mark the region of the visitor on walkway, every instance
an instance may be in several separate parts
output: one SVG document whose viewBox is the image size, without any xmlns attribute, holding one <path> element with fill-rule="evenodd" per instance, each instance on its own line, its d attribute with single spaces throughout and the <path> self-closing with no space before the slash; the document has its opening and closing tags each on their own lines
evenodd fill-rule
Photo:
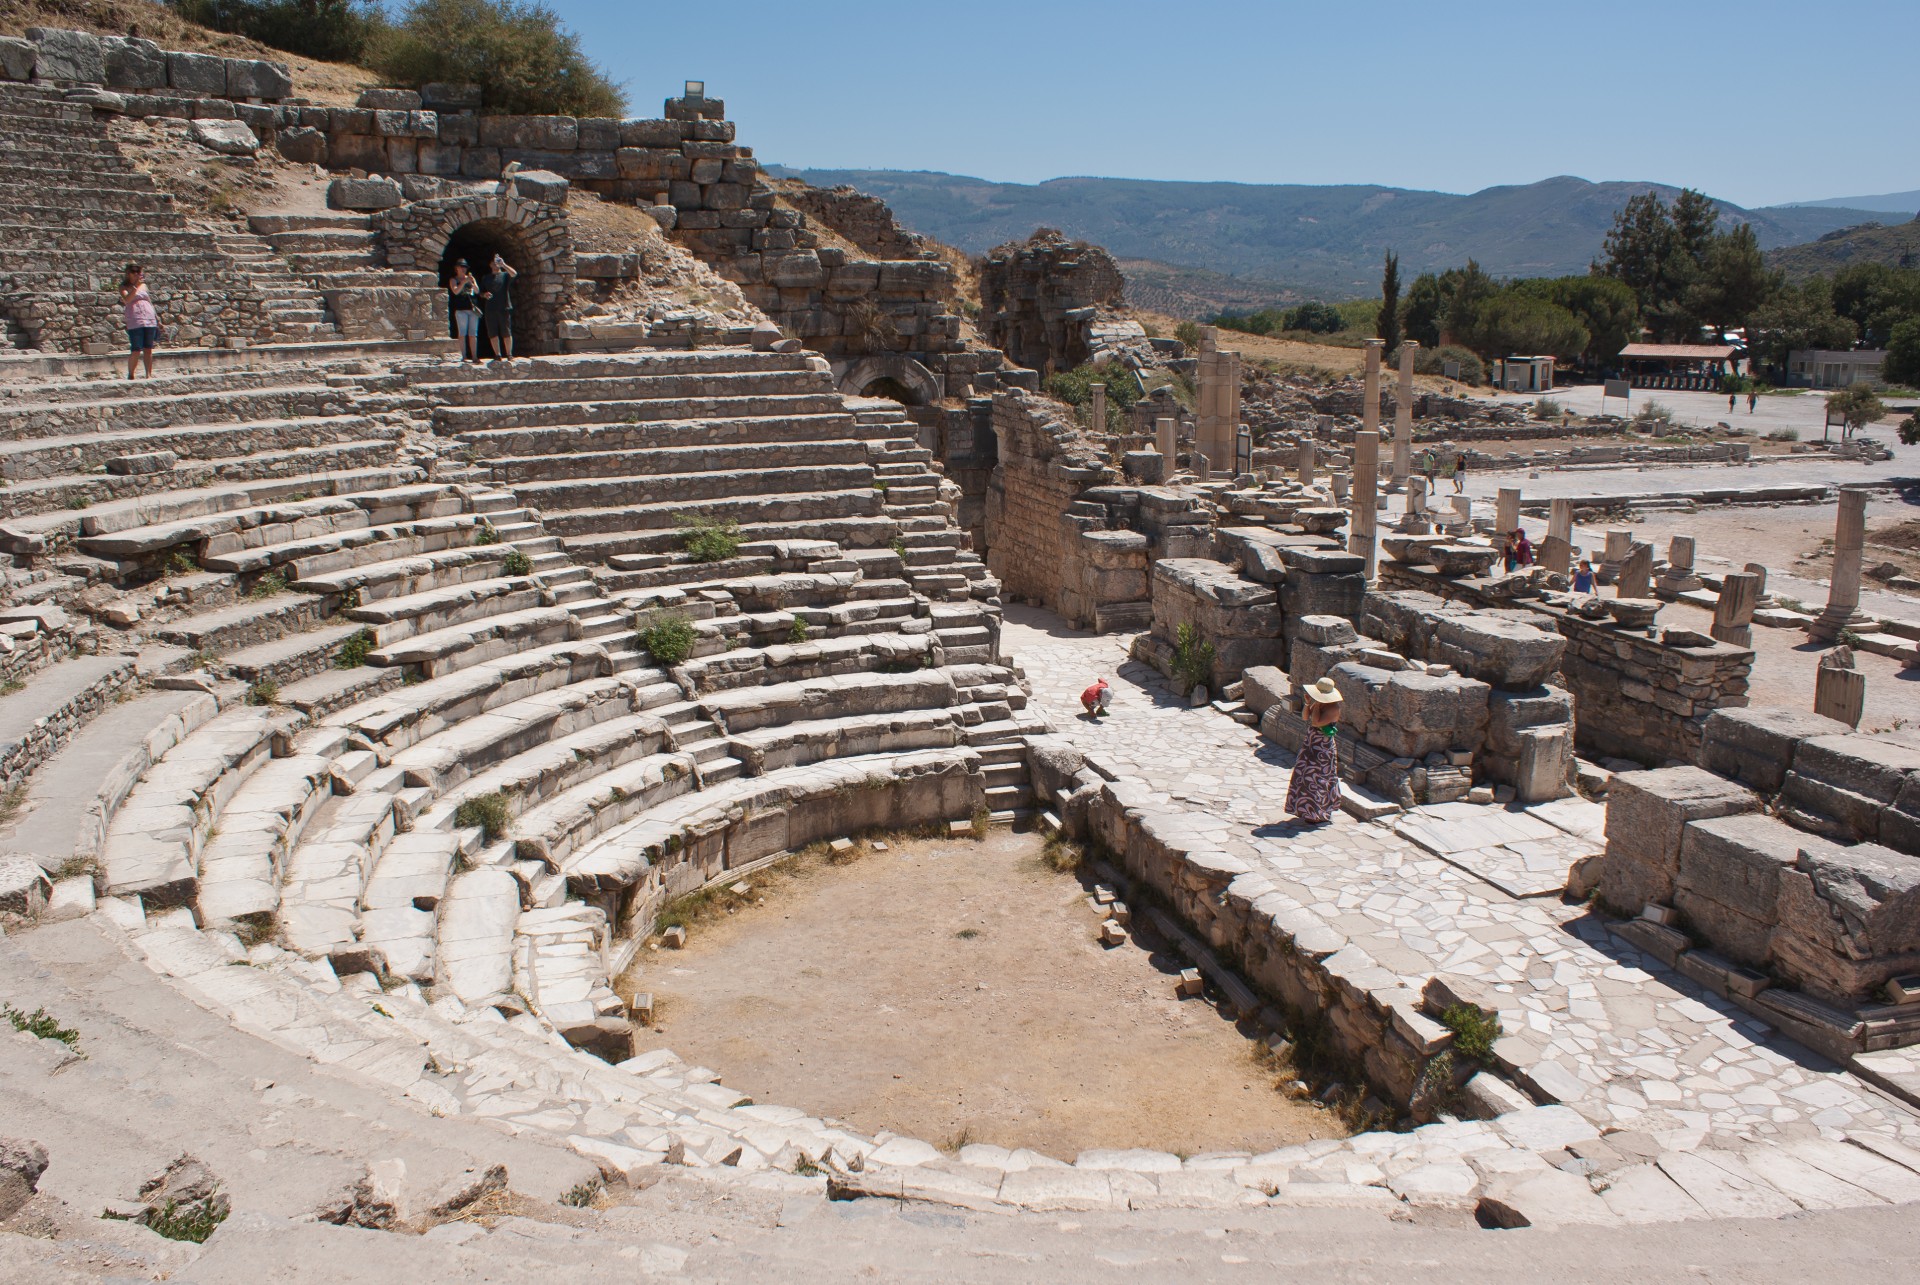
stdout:
<svg viewBox="0 0 1920 1285">
<path fill-rule="evenodd" d="M 143 359 L 147 378 L 153 378 L 154 349 L 161 336 L 162 330 L 144 275 L 143 265 L 129 262 L 125 267 L 120 291 L 124 324 L 129 338 L 130 352 L 127 369 L 127 379 L 134 380 L 136 367 Z"/>
<path fill-rule="evenodd" d="M 1301 822 L 1318 825 L 1328 821 L 1339 804 L 1339 784 L 1336 739 L 1341 709 L 1341 694 L 1332 679 L 1323 677 L 1305 689 L 1302 713 L 1308 728 L 1297 754 L 1285 803 L 1286 814 Z"/>
<path fill-rule="evenodd" d="M 1750 415 L 1754 413 L 1755 407 L 1757 400 L 1757 393 L 1750 391 L 1747 397 L 1747 401 L 1748 411 Z"/>
<path fill-rule="evenodd" d="M 1736 411 L 1737 394 L 1729 392 L 1729 413 Z"/>
<path fill-rule="evenodd" d="M 1589 560 L 1581 559 L 1572 578 L 1573 592 L 1581 594 L 1594 594 L 1595 581 L 1594 570 Z"/>
<path fill-rule="evenodd" d="M 1081 702 L 1089 717 L 1097 719 L 1109 712 L 1112 696 L 1112 689 L 1105 678 L 1101 677 L 1081 694 Z"/>
<path fill-rule="evenodd" d="M 1454 493 L 1458 494 L 1462 493 L 1465 479 L 1468 469 L 1468 459 L 1466 453 L 1462 452 L 1457 455 L 1454 465 L 1452 480 Z"/>
<path fill-rule="evenodd" d="M 1438 463 L 1435 453 L 1430 448 L 1422 455 L 1421 470 L 1426 479 L 1426 494 L 1430 497 L 1435 494 Z"/>
<path fill-rule="evenodd" d="M 471 274 L 466 259 L 456 260 L 448 285 L 450 314 L 461 345 L 462 358 L 467 361 L 478 361 L 478 340 L 481 321 L 481 312 L 478 282 Z"/>
<path fill-rule="evenodd" d="M 485 322 L 494 355 L 509 362 L 513 360 L 512 345 L 512 309 L 511 286 L 517 274 L 501 255 L 495 254 L 491 262 L 489 274 L 482 280 L 481 298 L 484 302 Z"/>
</svg>

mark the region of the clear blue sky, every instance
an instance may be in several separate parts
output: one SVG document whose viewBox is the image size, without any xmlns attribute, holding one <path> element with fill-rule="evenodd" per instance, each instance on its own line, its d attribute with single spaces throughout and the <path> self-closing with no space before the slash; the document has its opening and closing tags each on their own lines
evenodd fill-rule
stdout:
<svg viewBox="0 0 1920 1285">
<path fill-rule="evenodd" d="M 1105 3 L 877 0 L 549 0 L 599 63 L 627 87 L 634 114 L 651 116 L 685 78 L 704 78 L 761 159 L 800 167 L 940 170 L 1020 183 L 1067 175 L 1295 183 L 1371 183 L 1462 192 L 1562 175 L 1691 185 L 1744 206 L 1920 188 L 1920 116 L 1912 91 L 1920 72 L 1920 0 L 1566 3 L 1262 3 L 1257 0 L 1109 0 Z"/>
</svg>

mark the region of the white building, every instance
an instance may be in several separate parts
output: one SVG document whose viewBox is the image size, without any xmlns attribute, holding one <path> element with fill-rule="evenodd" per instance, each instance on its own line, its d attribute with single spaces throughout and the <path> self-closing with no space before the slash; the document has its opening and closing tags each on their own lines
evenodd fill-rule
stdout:
<svg viewBox="0 0 1920 1285">
<path fill-rule="evenodd" d="M 1788 374 L 1791 384 L 1821 388 L 1844 388 L 1856 383 L 1875 385 L 1881 384 L 1881 369 L 1887 354 L 1885 350 L 1793 350 L 1788 357 Z"/>
</svg>

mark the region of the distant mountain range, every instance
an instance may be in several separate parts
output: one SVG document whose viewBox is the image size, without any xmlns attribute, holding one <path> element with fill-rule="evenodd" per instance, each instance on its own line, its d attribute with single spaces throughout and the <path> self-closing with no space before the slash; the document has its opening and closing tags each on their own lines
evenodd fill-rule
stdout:
<svg viewBox="0 0 1920 1285">
<path fill-rule="evenodd" d="M 1851 263 L 1875 262 L 1891 266 L 1920 266 L 1920 218 L 1897 222 L 1872 222 L 1826 234 L 1810 242 L 1773 249 L 1766 255 L 1769 266 L 1782 270 L 1792 280 L 1801 280 L 1814 275 L 1828 274 Z"/>
<path fill-rule="evenodd" d="M 1376 291 L 1383 254 L 1391 248 L 1401 256 L 1403 279 L 1477 259 L 1488 271 L 1501 276 L 1545 276 L 1584 272 L 1598 252 L 1615 213 L 1632 196 L 1653 190 L 1672 198 L 1679 189 L 1651 183 L 1595 182 L 1565 176 L 1462 195 L 1376 186 L 1253 185 L 1096 178 L 1061 178 L 1028 186 L 933 172 L 773 168 L 773 172 L 825 187 L 847 184 L 885 199 L 907 227 L 976 254 L 1045 225 L 1097 243 L 1124 260 L 1151 261 L 1154 295 L 1196 307 L 1244 307 L 1252 297 L 1274 302 L 1310 297 L 1340 301 Z M 1751 211 L 1721 202 L 1722 219 L 1752 223 L 1763 248 L 1794 244 L 1880 217 L 1875 212 L 1824 205 L 1783 206 Z"/>
<path fill-rule="evenodd" d="M 1829 207 L 1859 209 L 1885 213 L 1905 214 L 1911 216 L 1920 211 L 1920 190 L 1866 196 L 1834 198 L 1804 202 L 1786 203 L 1786 208 Z"/>
</svg>

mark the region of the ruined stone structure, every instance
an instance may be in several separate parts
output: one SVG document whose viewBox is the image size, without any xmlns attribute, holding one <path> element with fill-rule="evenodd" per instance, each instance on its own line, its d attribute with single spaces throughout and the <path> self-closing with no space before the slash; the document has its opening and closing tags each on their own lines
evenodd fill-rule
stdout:
<svg viewBox="0 0 1920 1285">
<path fill-rule="evenodd" d="M 1123 302 L 1124 281 L 1114 261 L 1102 248 L 1083 242 L 1070 242 L 1057 230 L 1041 228 L 1024 242 L 1010 242 L 990 250 L 979 265 L 982 333 L 989 343 L 1006 352 L 1012 361 L 1045 374 L 1078 367 L 1092 355 L 1091 329 L 1101 309 L 1115 307 Z"/>
</svg>

